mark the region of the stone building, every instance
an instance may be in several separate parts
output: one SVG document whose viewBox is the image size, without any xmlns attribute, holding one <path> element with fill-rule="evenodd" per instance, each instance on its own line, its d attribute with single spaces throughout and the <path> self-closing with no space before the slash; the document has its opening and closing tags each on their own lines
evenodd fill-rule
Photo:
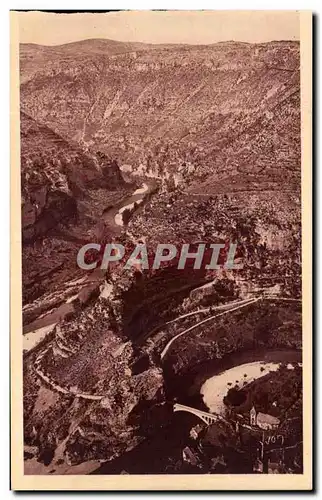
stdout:
<svg viewBox="0 0 322 500">
<path fill-rule="evenodd" d="M 250 411 L 250 425 L 255 427 L 256 426 L 264 430 L 270 430 L 277 429 L 279 425 L 280 421 L 278 418 L 271 415 L 259 412 L 256 412 L 254 405 L 253 405 Z"/>
</svg>

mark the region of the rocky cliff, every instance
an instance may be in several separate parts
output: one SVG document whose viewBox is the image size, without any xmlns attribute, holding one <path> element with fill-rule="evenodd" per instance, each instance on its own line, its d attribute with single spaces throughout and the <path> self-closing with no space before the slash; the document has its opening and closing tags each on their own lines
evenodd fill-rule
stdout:
<svg viewBox="0 0 322 500">
<path fill-rule="evenodd" d="M 76 144 L 64 139 L 45 125 L 39 123 L 25 113 L 21 113 L 21 150 L 22 226 L 24 284 L 25 298 L 33 297 L 39 293 L 34 289 L 42 285 L 39 278 L 52 273 L 57 268 L 75 266 L 78 245 L 87 238 L 87 231 L 97 220 L 113 196 L 118 196 L 125 190 L 126 186 L 116 161 L 100 152 L 96 153 L 85 151 Z"/>
<path fill-rule="evenodd" d="M 90 147 L 101 149 L 118 158 L 120 163 L 160 177 L 165 170 L 177 173 L 193 186 L 215 192 L 225 181 L 225 189 L 237 190 L 251 184 L 254 189 L 261 189 L 265 183 L 276 188 L 281 181 L 286 186 L 294 186 L 298 182 L 300 170 L 300 145 L 298 138 L 300 129 L 299 86 L 299 44 L 295 42 L 274 42 L 255 44 L 228 42 L 205 46 L 159 46 L 120 44 L 117 49 L 107 41 L 90 40 L 57 47 L 21 46 L 21 99 L 22 109 L 63 136 Z"/>
</svg>

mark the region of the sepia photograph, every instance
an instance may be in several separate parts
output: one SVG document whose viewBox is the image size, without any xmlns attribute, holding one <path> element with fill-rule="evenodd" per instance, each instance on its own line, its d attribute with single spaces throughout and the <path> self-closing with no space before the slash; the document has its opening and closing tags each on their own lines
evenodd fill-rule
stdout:
<svg viewBox="0 0 322 500">
<path fill-rule="evenodd" d="M 312 455 L 311 206 L 311 12 L 294 11 L 167 11 L 56 12 L 37 11 L 11 12 L 11 277 L 12 489 L 181 490 L 312 489 Z"/>
</svg>

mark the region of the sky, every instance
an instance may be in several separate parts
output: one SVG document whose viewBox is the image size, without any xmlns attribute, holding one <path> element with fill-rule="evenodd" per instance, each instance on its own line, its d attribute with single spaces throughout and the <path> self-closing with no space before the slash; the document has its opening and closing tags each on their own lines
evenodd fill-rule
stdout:
<svg viewBox="0 0 322 500">
<path fill-rule="evenodd" d="M 129 11 L 105 13 L 59 14 L 40 12 L 19 12 L 19 21 L 20 43 L 34 43 L 46 45 L 57 45 L 92 38 L 104 38 L 122 41 L 128 41 L 152 43 L 174 43 L 207 44 L 230 40 L 249 42 L 262 42 L 274 40 L 300 40 L 299 12 L 293 11 L 171 11 Z"/>
</svg>

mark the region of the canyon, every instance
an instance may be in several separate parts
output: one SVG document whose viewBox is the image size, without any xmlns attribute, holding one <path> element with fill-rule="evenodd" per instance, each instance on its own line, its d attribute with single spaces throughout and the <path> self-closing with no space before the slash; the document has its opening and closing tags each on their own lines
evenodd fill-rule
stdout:
<svg viewBox="0 0 322 500">
<path fill-rule="evenodd" d="M 137 44 L 95 39 L 58 46 L 20 45 L 22 234 L 24 357 L 25 474 L 141 473 L 179 473 L 185 470 L 180 455 L 192 425 L 188 417 L 173 413 L 173 404 L 178 402 L 206 410 L 199 390 L 208 378 L 239 364 L 259 361 L 256 355 L 279 350 L 282 365 L 291 354 L 292 362 L 300 363 L 302 345 L 301 300 L 301 174 L 299 42 L 289 41 L 254 44 L 230 42 L 196 46 Z M 179 268 L 170 260 L 158 269 L 126 268 L 114 264 L 106 269 L 80 269 L 76 262 L 79 249 L 93 241 L 103 248 L 110 243 L 120 244 L 130 253 L 134 244 L 155 248 L 159 245 L 237 244 L 244 267 L 236 269 Z M 297 388 L 292 395 L 281 389 L 277 407 L 290 443 L 292 432 L 300 443 L 301 398 L 298 369 L 292 375 L 281 368 L 281 380 Z M 259 397 L 257 387 L 248 388 L 261 411 L 268 411 L 273 400 Z M 299 473 L 300 451 L 290 459 L 290 469 Z M 224 472 L 236 472 L 230 461 Z M 173 445 L 159 445 L 168 436 Z M 231 442 L 237 437 L 229 432 Z"/>
</svg>

